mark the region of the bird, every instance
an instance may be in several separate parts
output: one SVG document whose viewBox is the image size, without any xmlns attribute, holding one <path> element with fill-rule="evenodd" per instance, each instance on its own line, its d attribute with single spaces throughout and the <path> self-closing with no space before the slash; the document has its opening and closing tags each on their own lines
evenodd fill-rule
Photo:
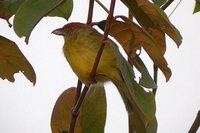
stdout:
<svg viewBox="0 0 200 133">
<path fill-rule="evenodd" d="M 77 22 L 72 22 L 65 25 L 61 28 L 56 29 L 52 33 L 63 36 L 64 38 L 64 44 L 63 49 L 64 55 L 69 64 L 74 72 L 80 80 L 84 84 L 89 87 L 91 83 L 90 76 L 91 71 L 93 67 L 96 56 L 100 47 L 102 43 L 102 39 L 103 35 L 91 26 L 83 23 Z M 134 78 L 134 72 L 131 66 L 128 62 L 123 56 L 120 52 L 118 47 L 115 42 L 108 38 L 105 42 L 105 46 L 98 65 L 95 75 L 95 81 L 105 83 L 103 82 L 111 81 L 115 84 L 125 104 L 125 106 L 128 112 L 133 112 L 139 114 L 142 120 L 146 121 L 145 111 L 142 106 L 138 101 L 137 94 L 135 95 L 132 91 L 124 78 L 124 76 L 120 68 L 121 63 L 125 66 L 128 71 L 132 78 Z M 142 89 L 134 80 L 133 84 Z M 121 62 L 120 63 L 118 58 L 120 58 Z"/>
</svg>

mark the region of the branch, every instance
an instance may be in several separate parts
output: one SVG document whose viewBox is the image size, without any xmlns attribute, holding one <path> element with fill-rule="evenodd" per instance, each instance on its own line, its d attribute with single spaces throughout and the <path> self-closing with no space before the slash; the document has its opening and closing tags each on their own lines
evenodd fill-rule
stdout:
<svg viewBox="0 0 200 133">
<path fill-rule="evenodd" d="M 115 0 L 111 0 L 110 9 L 110 11 L 108 15 L 104 31 L 104 34 L 102 38 L 102 43 L 96 56 L 96 58 L 91 72 L 90 77 L 90 81 L 94 81 L 96 73 L 97 68 L 102 54 L 103 52 L 103 50 L 105 46 L 105 42 L 108 38 L 108 36 L 110 28 L 111 22 L 112 24 L 114 10 L 115 4 Z"/>
<path fill-rule="evenodd" d="M 109 15 L 109 11 L 103 4 L 103 2 L 102 4 L 100 0 L 94 0 L 106 11 Z"/>
<path fill-rule="evenodd" d="M 75 105 L 76 105 L 77 102 L 80 96 L 82 87 L 82 83 L 79 79 L 78 81 L 76 89 L 76 93 L 74 106 Z"/>
<path fill-rule="evenodd" d="M 83 90 L 83 91 L 80 96 L 76 96 L 79 97 L 78 101 L 77 101 L 75 106 L 72 112 L 72 116 L 70 124 L 69 133 L 74 133 L 76 122 L 77 119 L 79 114 L 80 108 L 88 91 L 92 85 L 95 81 L 95 77 L 97 68 L 103 51 L 105 45 L 105 41 L 108 39 L 108 35 L 111 23 L 113 18 L 113 14 L 115 5 L 115 0 L 111 0 L 110 10 L 109 14 L 107 18 L 106 24 L 103 37 L 102 38 L 102 43 L 96 56 L 92 70 L 90 76 L 90 80 L 89 87 L 85 86 Z M 87 24 L 91 24 L 92 22 L 92 16 L 93 12 L 94 0 L 90 0 L 89 10 L 88 13 L 88 17 Z M 78 85 L 79 87 L 79 82 Z"/>
<path fill-rule="evenodd" d="M 77 119 L 80 111 L 80 108 L 87 93 L 89 89 L 87 86 L 85 86 L 82 93 L 81 94 L 73 110 L 72 111 L 72 116 L 69 129 L 69 133 L 74 133 L 76 122 Z"/>
<path fill-rule="evenodd" d="M 158 74 L 158 65 L 157 67 L 154 63 L 153 68 L 154 73 L 153 74 L 154 78 L 153 78 L 155 83 L 157 84 Z M 153 89 L 153 93 L 155 96 L 158 88 L 158 87 L 154 88 Z"/>
<path fill-rule="evenodd" d="M 195 119 L 188 133 L 196 133 L 200 125 L 200 110 L 199 110 Z"/>
<path fill-rule="evenodd" d="M 89 5 L 88 16 L 87 20 L 87 24 L 91 24 L 92 22 L 93 11 L 94 5 L 94 0 L 90 0 Z"/>
</svg>

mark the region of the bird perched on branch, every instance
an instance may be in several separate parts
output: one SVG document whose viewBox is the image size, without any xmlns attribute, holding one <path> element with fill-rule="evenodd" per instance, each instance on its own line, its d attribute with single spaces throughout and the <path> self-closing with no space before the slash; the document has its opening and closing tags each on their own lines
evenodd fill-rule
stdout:
<svg viewBox="0 0 200 133">
<path fill-rule="evenodd" d="M 102 35 L 95 29 L 88 25 L 80 23 L 68 23 L 64 27 L 57 29 L 52 32 L 57 35 L 61 35 L 65 38 L 63 50 L 66 58 L 72 69 L 81 81 L 83 83 L 87 86 L 90 84 L 90 74 L 92 70 L 94 63 L 96 57 L 99 49 L 102 43 Z M 134 78 L 134 74 L 132 68 L 124 58 L 119 51 L 117 45 L 109 39 L 104 43 L 106 43 L 101 57 L 96 71 L 95 80 L 99 82 L 104 82 L 109 80 L 113 82 L 116 86 L 122 97 L 127 109 L 132 111 L 132 109 L 140 115 L 141 119 L 145 121 L 144 118 L 146 118 L 144 111 L 142 107 L 141 103 L 138 102 L 138 97 L 136 93 L 134 95 L 134 88 L 132 92 L 128 86 L 124 78 L 122 71 L 120 69 L 120 63 L 124 63 L 122 64 L 126 67 L 122 69 L 128 69 L 129 72 L 132 72 L 132 78 Z M 120 58 L 121 62 L 118 61 L 118 58 Z M 134 80 L 134 85 L 137 84 Z"/>
</svg>

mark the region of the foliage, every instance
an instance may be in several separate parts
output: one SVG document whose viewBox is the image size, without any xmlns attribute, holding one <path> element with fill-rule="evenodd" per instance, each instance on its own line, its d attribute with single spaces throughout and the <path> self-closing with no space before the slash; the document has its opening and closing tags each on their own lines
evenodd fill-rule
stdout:
<svg viewBox="0 0 200 133">
<path fill-rule="evenodd" d="M 116 56 L 120 65 L 120 69 L 124 78 L 130 89 L 132 94 L 136 101 L 142 108 L 138 113 L 128 110 L 129 122 L 129 129 L 131 131 L 155 133 L 157 130 L 157 121 L 155 115 L 155 111 L 156 107 L 155 102 L 155 98 L 152 91 L 157 88 L 156 79 L 153 79 L 143 61 L 140 54 L 143 49 L 148 54 L 154 65 L 160 69 L 168 82 L 171 76 L 171 71 L 164 56 L 166 49 L 166 34 L 177 44 L 178 48 L 183 40 L 179 32 L 171 22 L 161 7 L 169 1 L 163 0 L 153 0 L 153 3 L 147 0 L 121 0 L 122 4 L 124 4 L 130 12 L 130 17 L 122 16 L 113 16 L 111 23 L 106 19 L 99 22 L 90 22 L 86 24 L 96 25 L 103 30 L 105 35 L 107 31 L 105 30 L 108 22 L 110 25 L 108 34 L 112 36 L 123 48 L 127 55 L 130 66 L 125 65 L 118 55 Z M 9 20 L 14 14 L 14 20 L 13 25 L 15 33 L 20 37 L 25 37 L 25 42 L 28 43 L 29 38 L 34 28 L 40 21 L 43 17 L 50 16 L 54 16 L 61 17 L 67 20 L 71 15 L 73 8 L 73 0 L 44 0 L 40 1 L 30 0 L 4 0 L 0 2 L 0 17 L 8 22 L 8 26 L 12 26 Z M 86 133 L 94 132 L 97 133 L 103 133 L 104 131 L 106 115 L 106 97 L 104 87 L 100 86 L 96 86 L 91 88 L 84 98 L 84 99 L 76 125 L 75 132 Z M 14 82 L 14 74 L 20 71 L 34 84 L 36 83 L 36 76 L 34 70 L 31 65 L 14 42 L 0 35 L 0 78 L 9 80 L 9 81 Z M 58 99 L 55 105 L 52 115 L 51 127 L 53 133 L 62 132 L 68 132 L 71 125 L 70 121 L 74 115 L 71 116 L 71 110 L 77 103 L 75 100 L 77 93 L 78 87 L 72 87 L 63 92 Z M 141 76 L 138 83 L 132 75 L 135 75 L 133 69 L 128 68 L 132 65 L 140 72 Z M 196 0 L 196 3 L 194 13 L 200 12 L 200 1 Z M 129 107 L 135 111 L 135 106 Z M 133 18 L 137 20 L 137 22 L 133 22 Z M 103 8 L 105 9 L 105 6 L 101 3 Z M 87 19 L 92 19 L 90 15 Z M 113 15 L 110 12 L 109 15 Z"/>
</svg>

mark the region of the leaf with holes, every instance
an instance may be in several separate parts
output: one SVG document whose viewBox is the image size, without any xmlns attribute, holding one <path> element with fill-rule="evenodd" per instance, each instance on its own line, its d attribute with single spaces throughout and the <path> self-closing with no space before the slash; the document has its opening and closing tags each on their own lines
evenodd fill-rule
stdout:
<svg viewBox="0 0 200 133">
<path fill-rule="evenodd" d="M 29 79 L 34 85 L 36 82 L 36 76 L 34 70 L 31 65 L 22 53 L 16 44 L 10 40 L 4 37 L 0 36 L 0 77 L 3 79 L 7 79 L 12 82 L 14 82 L 15 81 L 14 76 L 14 74 L 20 71 L 21 72 L 25 75 L 27 79 Z"/>
</svg>

